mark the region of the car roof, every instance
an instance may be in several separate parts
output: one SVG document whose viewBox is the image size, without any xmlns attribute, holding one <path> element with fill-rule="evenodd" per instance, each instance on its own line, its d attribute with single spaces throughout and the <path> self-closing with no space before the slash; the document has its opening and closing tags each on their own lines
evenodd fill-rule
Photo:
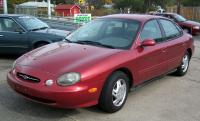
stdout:
<svg viewBox="0 0 200 121">
<path fill-rule="evenodd" d="M 16 18 L 24 16 L 28 16 L 29 15 L 17 14 L 0 14 L 0 17 L 7 17 Z"/>
<path fill-rule="evenodd" d="M 155 13 L 158 15 L 177 15 L 177 13 Z"/>
<path fill-rule="evenodd" d="M 101 17 L 99 18 L 112 18 L 127 19 L 136 20 L 142 22 L 147 21 L 151 19 L 158 18 L 164 18 L 164 17 L 152 15 L 144 14 L 115 14 L 113 15 L 109 15 Z"/>
</svg>

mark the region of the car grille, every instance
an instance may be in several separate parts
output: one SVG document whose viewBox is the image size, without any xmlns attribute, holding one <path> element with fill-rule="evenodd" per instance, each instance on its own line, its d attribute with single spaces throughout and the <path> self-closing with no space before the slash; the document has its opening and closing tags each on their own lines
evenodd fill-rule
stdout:
<svg viewBox="0 0 200 121">
<path fill-rule="evenodd" d="M 23 81 L 26 81 L 34 83 L 39 83 L 40 81 L 40 79 L 32 76 L 21 73 L 17 73 L 17 77 Z"/>
</svg>

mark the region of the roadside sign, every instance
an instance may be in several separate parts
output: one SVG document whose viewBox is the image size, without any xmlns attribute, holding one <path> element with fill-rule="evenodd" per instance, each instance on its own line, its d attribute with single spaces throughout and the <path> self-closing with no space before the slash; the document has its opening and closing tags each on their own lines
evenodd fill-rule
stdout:
<svg viewBox="0 0 200 121">
<path fill-rule="evenodd" d="M 79 4 L 83 4 L 81 5 L 85 4 L 85 0 L 79 0 Z"/>
<path fill-rule="evenodd" d="M 2 9 L 3 5 L 3 0 L 0 0 L 0 6 Z"/>
<path fill-rule="evenodd" d="M 92 17 L 91 14 L 75 14 L 74 17 L 74 23 L 86 23 L 90 21 L 91 21 Z"/>
</svg>

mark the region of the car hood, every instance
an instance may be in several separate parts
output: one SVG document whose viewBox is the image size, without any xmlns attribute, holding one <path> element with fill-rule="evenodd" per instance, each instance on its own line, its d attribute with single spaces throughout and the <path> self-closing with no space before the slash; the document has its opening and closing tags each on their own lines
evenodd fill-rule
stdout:
<svg viewBox="0 0 200 121">
<path fill-rule="evenodd" d="M 105 48 L 93 46 L 76 44 L 75 43 L 57 42 L 59 43 L 54 43 L 37 49 L 30 52 L 22 56 L 16 61 L 16 65 L 21 66 L 27 66 L 37 68 L 53 74 L 62 74 L 68 72 L 80 72 L 89 67 L 93 65 L 114 54 L 118 53 L 123 50 Z"/>
<path fill-rule="evenodd" d="M 193 21 L 188 20 L 183 22 L 182 23 L 194 26 L 200 26 L 200 23 Z"/>
<path fill-rule="evenodd" d="M 54 35 L 66 37 L 70 32 L 70 31 L 61 30 L 48 28 L 49 29 L 39 30 L 34 32 L 41 33 L 53 34 Z"/>
</svg>

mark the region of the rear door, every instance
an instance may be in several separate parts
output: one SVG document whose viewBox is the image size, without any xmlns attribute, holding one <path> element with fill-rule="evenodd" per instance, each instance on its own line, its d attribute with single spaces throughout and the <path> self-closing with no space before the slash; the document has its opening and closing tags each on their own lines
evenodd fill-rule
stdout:
<svg viewBox="0 0 200 121">
<path fill-rule="evenodd" d="M 1 19 L 0 17 L 0 53 L 19 53 L 26 51 L 28 49 L 27 42 L 27 35 L 23 28 L 18 24 L 11 18 L 6 18 L 2 17 Z"/>
<path fill-rule="evenodd" d="M 183 36 L 182 30 L 173 22 L 169 20 L 165 19 L 160 19 L 159 21 L 162 27 L 165 34 L 165 38 L 164 40 L 166 44 L 166 48 L 168 53 L 167 55 L 168 61 L 168 70 L 170 70 L 174 69 L 180 65 L 184 54 L 185 54 L 186 46 L 185 40 L 186 41 Z"/>
</svg>

